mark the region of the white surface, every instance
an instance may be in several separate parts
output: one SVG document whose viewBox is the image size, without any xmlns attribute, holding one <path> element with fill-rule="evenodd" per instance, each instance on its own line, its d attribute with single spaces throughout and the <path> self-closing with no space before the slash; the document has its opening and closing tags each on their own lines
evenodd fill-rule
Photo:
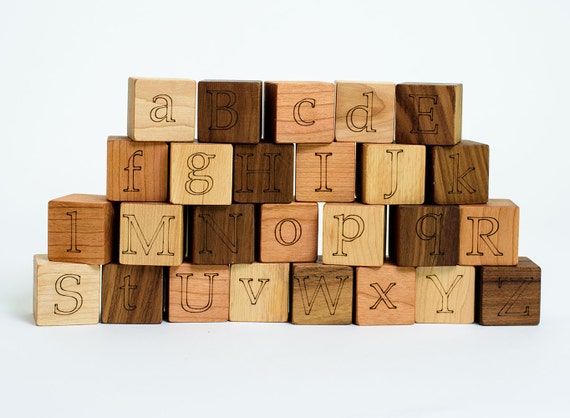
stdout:
<svg viewBox="0 0 570 418">
<path fill-rule="evenodd" d="M 165 1 L 29 2 L 1 2 L 0 12 L 0 113 L 3 162 L 0 166 L 2 220 L 0 302 L 0 416 L 82 417 L 87 416 L 283 416 L 494 417 L 570 416 L 566 382 L 570 371 L 570 332 L 567 296 L 570 289 L 567 269 L 569 192 L 568 177 L 569 7 L 564 1 L 470 2 L 420 1 L 416 2 L 202 1 L 198 4 Z M 408 327 L 314 327 L 268 324 L 225 324 L 202 325 L 34 327 L 32 317 L 32 254 L 46 252 L 47 201 L 72 192 L 105 193 L 106 136 L 126 133 L 127 77 L 140 76 L 203 78 L 428 81 L 464 83 L 463 137 L 491 145 L 491 196 L 509 198 L 521 206 L 520 251 L 543 267 L 542 324 L 537 327 L 502 327 L 419 325 Z"/>
</svg>

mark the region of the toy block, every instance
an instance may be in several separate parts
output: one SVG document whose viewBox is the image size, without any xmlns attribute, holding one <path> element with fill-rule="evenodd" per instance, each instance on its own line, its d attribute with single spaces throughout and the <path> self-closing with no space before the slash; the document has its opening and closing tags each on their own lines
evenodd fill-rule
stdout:
<svg viewBox="0 0 570 418">
<path fill-rule="evenodd" d="M 416 323 L 424 323 L 469 324 L 474 322 L 475 290 L 475 268 L 470 266 L 441 266 L 437 267 L 417 267 L 416 272 Z"/>
<path fill-rule="evenodd" d="M 196 88 L 196 80 L 176 79 L 129 78 L 128 85 L 128 112 L 127 133 L 128 137 L 136 141 L 193 141 L 195 134 Z"/>
<path fill-rule="evenodd" d="M 436 204 L 463 204 L 486 203 L 488 199 L 489 179 L 489 145 L 471 141 L 463 140 L 456 145 L 452 146 L 435 146 L 429 147 L 426 188 L 429 201 Z"/>
<path fill-rule="evenodd" d="M 160 266 L 175 266 L 182 263 L 183 255 L 183 205 L 174 205 L 166 203 L 131 203 L 123 202 L 120 206 L 119 255 L 119 263 L 129 265 Z"/>
<path fill-rule="evenodd" d="M 396 85 L 396 132 L 395 139 L 397 143 L 432 145 L 453 145 L 461 141 L 462 113 L 462 84 L 434 84 L 405 83 Z"/>
<path fill-rule="evenodd" d="M 538 325 L 540 321 L 541 275 L 541 268 L 526 257 L 520 257 L 516 266 L 481 266 L 478 271 L 478 296 L 477 307 L 479 323 L 483 325 Z"/>
<path fill-rule="evenodd" d="M 322 260 L 324 264 L 330 264 L 356 266 L 381 266 L 384 260 L 385 252 L 385 205 L 366 205 L 358 203 L 349 204 L 333 203 L 325 203 L 323 210 L 323 223 Z"/>
<path fill-rule="evenodd" d="M 503 265 L 512 266 L 518 264 L 519 216 L 519 207 L 511 201 L 506 199 L 491 199 L 485 204 L 459 205 L 459 264 L 475 266 L 484 265 Z"/>
<path fill-rule="evenodd" d="M 184 263 L 179 266 L 169 268 L 169 284 L 168 288 L 167 317 L 169 322 L 226 322 L 229 317 L 229 289 L 230 269 L 228 265 L 200 265 Z"/>
<path fill-rule="evenodd" d="M 390 256 L 398 266 L 447 266 L 457 264 L 458 256 L 459 228 L 459 207 L 451 205 L 401 205 L 390 207 L 389 250 Z"/>
<path fill-rule="evenodd" d="M 390 82 L 368 82 L 336 81 L 335 141 L 344 142 L 390 143 L 394 142 L 395 96 L 395 84 Z"/>
<path fill-rule="evenodd" d="M 294 145 L 288 144 L 261 143 L 254 145 L 234 145 L 233 198 L 234 202 L 239 203 L 288 203 L 293 201 L 294 157 Z"/>
<path fill-rule="evenodd" d="M 163 268 L 155 266 L 131 266 L 112 263 L 102 267 L 102 295 L 101 299 L 102 309 L 101 321 L 105 323 L 126 324 L 158 324 L 162 322 L 163 310 Z"/>
<path fill-rule="evenodd" d="M 363 144 L 360 146 L 359 159 L 361 172 L 359 193 L 363 203 L 372 204 L 396 205 L 405 204 L 424 204 L 425 190 L 426 147 L 422 145 L 394 144 Z"/>
<path fill-rule="evenodd" d="M 296 172 L 295 197 L 297 201 L 326 202 L 353 202 L 355 198 L 356 168 L 356 152 L 355 143 L 343 143 L 335 142 L 330 144 L 318 144 L 320 145 L 302 144 L 297 145 L 296 156 Z"/>
<path fill-rule="evenodd" d="M 48 257 L 50 261 L 71 262 L 91 264 L 104 264 L 112 261 L 114 227 L 114 209 L 111 202 L 107 201 L 104 195 L 72 194 L 51 200 L 48 204 Z"/>
<path fill-rule="evenodd" d="M 175 204 L 192 205 L 230 205 L 232 201 L 232 181 L 233 149 L 231 144 L 172 143 L 170 147 L 170 202 Z"/>
<path fill-rule="evenodd" d="M 333 265 L 326 265 L 319 263 L 293 263 L 291 266 L 292 270 L 291 311 L 291 323 L 296 324 L 352 324 L 353 295 L 353 267 Z"/>
<path fill-rule="evenodd" d="M 251 144 L 258 143 L 261 138 L 261 115 L 262 81 L 220 81 L 206 80 L 198 82 L 198 141 L 203 142 L 232 143 L 246 143 Z"/>
<path fill-rule="evenodd" d="M 288 318 L 289 292 L 289 263 L 254 263 L 250 264 L 231 264 L 230 291 L 230 311 L 229 315 L 230 321 L 253 322 L 287 322 Z"/>
<path fill-rule="evenodd" d="M 317 203 L 304 203 L 295 202 L 287 204 L 264 204 L 260 206 L 259 233 L 259 261 L 266 263 L 271 262 L 275 263 L 286 262 L 313 262 L 317 261 L 318 241 L 318 219 L 319 209 Z"/>
<path fill-rule="evenodd" d="M 48 325 L 62 325 L 95 324 L 99 322 L 100 302 L 100 265 L 49 261 L 47 255 L 34 255 L 34 278 L 33 295 L 34 303 L 33 310 L 35 323 L 39 326 Z"/>
<path fill-rule="evenodd" d="M 168 194 L 168 144 L 164 142 L 153 142 L 133 141 L 126 137 L 109 137 L 107 143 L 107 199 L 113 201 L 152 201 L 163 202 L 167 200 Z"/>
<path fill-rule="evenodd" d="M 233 204 L 228 206 L 197 206 L 193 208 L 192 223 L 192 234 L 188 229 L 188 236 L 191 236 L 192 248 L 192 262 L 196 264 L 214 264 L 253 263 L 255 256 L 255 225 L 254 204 Z"/>
<path fill-rule="evenodd" d="M 265 82 L 265 139 L 279 143 L 331 143 L 334 139 L 334 113 L 335 89 L 334 84 L 325 82 L 312 82 L 280 81 L 278 82 Z"/>
</svg>

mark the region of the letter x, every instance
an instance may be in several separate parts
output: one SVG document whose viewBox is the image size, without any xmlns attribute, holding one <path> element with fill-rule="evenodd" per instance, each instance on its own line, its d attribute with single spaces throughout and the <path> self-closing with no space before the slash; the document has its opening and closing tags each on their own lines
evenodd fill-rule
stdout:
<svg viewBox="0 0 570 418">
<path fill-rule="evenodd" d="M 386 290 L 385 290 L 376 282 L 369 285 L 378 293 L 379 297 L 377 301 L 369 308 L 372 310 L 376 309 L 379 306 L 380 302 L 384 302 L 388 309 L 396 309 L 397 307 L 392 302 L 387 295 L 392 288 L 397 284 L 392 281 L 388 286 Z"/>
</svg>

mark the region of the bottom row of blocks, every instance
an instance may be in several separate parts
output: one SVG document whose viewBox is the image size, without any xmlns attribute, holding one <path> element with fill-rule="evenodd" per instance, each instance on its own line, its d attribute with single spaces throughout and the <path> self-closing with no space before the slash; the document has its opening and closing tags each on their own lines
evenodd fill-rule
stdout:
<svg viewBox="0 0 570 418">
<path fill-rule="evenodd" d="M 341 324 L 376 325 L 426 323 L 472 323 L 476 320 L 483 325 L 538 325 L 540 314 L 540 267 L 525 257 L 521 257 L 517 266 L 498 266 L 403 267 L 387 262 L 381 267 L 352 267 L 314 263 L 262 263 L 223 265 L 196 265 L 187 263 L 167 269 L 166 283 L 163 287 L 165 268 L 152 266 L 103 265 L 102 274 L 98 265 L 52 262 L 44 255 L 35 255 L 34 260 L 34 316 L 37 325 L 57 325 L 102 323 L 161 323 L 166 306 L 166 319 L 171 322 L 217 322 L 228 321 L 271 322 L 291 322 L 295 324 Z"/>
</svg>

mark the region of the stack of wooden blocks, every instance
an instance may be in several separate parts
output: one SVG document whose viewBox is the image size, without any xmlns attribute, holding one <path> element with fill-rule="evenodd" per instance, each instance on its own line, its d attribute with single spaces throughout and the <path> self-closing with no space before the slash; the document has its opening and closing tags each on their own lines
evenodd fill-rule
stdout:
<svg viewBox="0 0 570 418">
<path fill-rule="evenodd" d="M 107 138 L 107 196 L 76 194 L 50 200 L 48 207 L 48 254 L 34 256 L 34 314 L 37 325 L 126 323 L 195 322 L 223 321 L 290 322 L 297 324 L 348 324 L 479 323 L 487 325 L 539 324 L 541 269 L 529 259 L 518 256 L 519 208 L 508 199 L 488 199 L 489 146 L 461 139 L 462 84 L 440 84 L 356 82 L 316 82 L 204 81 L 130 78 L 128 88 L 128 137 Z M 322 257 L 318 256 L 319 222 L 322 233 Z"/>
</svg>

